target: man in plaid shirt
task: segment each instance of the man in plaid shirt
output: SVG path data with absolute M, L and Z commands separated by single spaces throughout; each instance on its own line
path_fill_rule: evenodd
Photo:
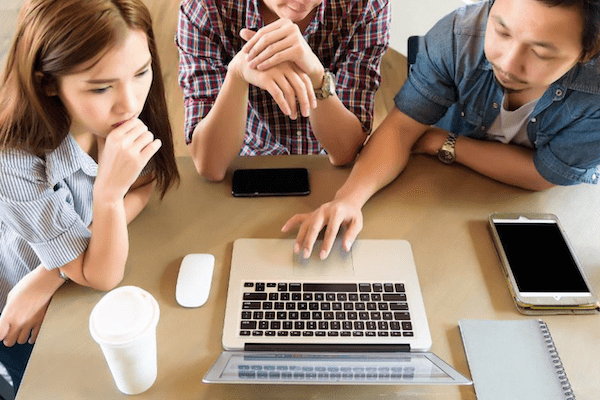
M 181 5 L 176 40 L 180 56 L 179 80 L 185 96 L 186 119 L 185 126 L 186 137 L 198 172 L 210 180 L 222 180 L 230 163 L 238 155 L 304 154 L 327 153 L 333 165 L 342 165 L 353 161 L 372 128 L 374 97 L 381 80 L 379 69 L 382 57 L 388 46 L 390 14 L 388 0 L 184 0 Z

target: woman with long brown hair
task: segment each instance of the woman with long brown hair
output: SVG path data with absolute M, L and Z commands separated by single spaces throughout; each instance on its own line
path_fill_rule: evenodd
M 176 166 L 161 72 L 148 10 L 140 0 L 28 0 L 21 11 L 16 34 L 1 81 L 0 98 L 0 257 L 0 360 L 9 371 L 17 388 L 50 299 L 56 290 L 67 280 L 101 290 L 109 290 L 121 282 L 128 253 L 127 224 L 137 216 L 148 202 L 156 185 L 162 197 L 179 178 Z

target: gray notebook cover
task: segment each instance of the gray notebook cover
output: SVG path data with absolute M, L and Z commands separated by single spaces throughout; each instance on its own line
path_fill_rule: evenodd
M 546 324 L 540 320 L 495 321 L 483 320 L 460 320 L 459 325 L 471 374 L 478 400 L 571 400 L 575 398 Z

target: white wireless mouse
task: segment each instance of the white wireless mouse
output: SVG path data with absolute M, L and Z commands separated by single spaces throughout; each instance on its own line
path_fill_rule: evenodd
M 207 301 L 210 291 L 215 260 L 214 256 L 210 254 L 188 254 L 183 259 L 179 271 L 176 287 L 175 296 L 178 303 L 184 307 L 200 307 Z

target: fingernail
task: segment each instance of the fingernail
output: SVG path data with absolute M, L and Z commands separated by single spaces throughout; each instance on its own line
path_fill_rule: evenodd
M 327 254 L 328 253 L 324 250 L 323 249 L 320 253 L 320 256 L 319 256 L 321 260 L 324 260 L 326 258 Z
M 308 257 L 309 259 L 310 253 L 308 249 L 304 249 L 303 254 L 303 258 L 307 259 Z
M 349 251 L 350 250 L 352 245 L 352 241 L 349 240 L 345 242 L 344 247 L 346 251 Z
M 294 246 L 294 249 L 293 250 L 295 254 L 298 254 L 300 250 L 300 245 L 296 243 Z

